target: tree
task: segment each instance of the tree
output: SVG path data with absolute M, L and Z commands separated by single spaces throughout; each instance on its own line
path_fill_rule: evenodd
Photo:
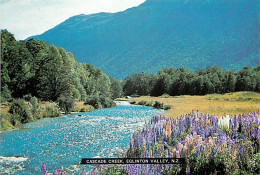
M 123 91 L 122 87 L 121 82 L 113 78 L 110 79 L 111 85 L 111 89 L 110 87 L 111 91 L 111 95 L 112 99 L 115 99 L 121 97 L 123 93 Z
M 235 78 L 235 74 L 233 70 L 230 70 L 228 73 L 226 84 L 226 88 L 225 92 L 234 92 L 235 88 L 235 84 L 236 82 Z
M 244 67 L 243 69 L 238 72 L 237 79 L 235 86 L 235 90 L 238 91 L 253 91 L 255 89 L 256 83 L 256 81 L 255 83 L 253 78 L 252 80 L 252 72 L 250 68 L 251 67 Z
M 164 79 L 164 77 L 159 77 L 156 82 L 151 91 L 151 96 L 159 96 L 163 95 L 166 91 L 166 85 Z
M 74 105 L 74 101 L 73 99 L 68 97 L 63 97 L 63 96 L 59 98 L 58 97 L 57 101 L 60 108 L 60 109 L 64 111 L 66 115 L 67 114 L 69 113 L 73 110 L 75 103 Z
M 68 97 L 72 96 L 72 83 L 71 76 L 67 68 L 63 63 L 62 59 L 57 48 L 55 46 L 51 46 L 51 47 L 47 49 L 41 50 L 41 52 L 37 58 L 36 66 L 37 66 L 36 76 L 37 82 L 37 95 L 41 98 L 47 100 L 51 100 L 55 101 L 58 97 L 63 96 L 68 96 Z

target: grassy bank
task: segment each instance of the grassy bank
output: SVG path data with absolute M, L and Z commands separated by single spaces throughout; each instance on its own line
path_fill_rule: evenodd
M 0 129 L 1 131 L 10 130 L 21 127 L 23 125 L 22 124 L 39 120 L 43 118 L 48 118 L 57 117 L 63 114 L 64 112 L 58 107 L 57 103 L 45 101 L 38 101 L 34 102 L 24 101 L 21 108 L 18 112 L 17 110 L 17 106 L 15 107 L 16 113 L 12 113 L 10 110 L 12 103 L 8 102 L 3 102 L 0 104 L 1 110 L 1 125 Z M 74 107 L 71 112 L 89 112 L 94 110 L 94 107 L 90 105 L 85 105 L 83 101 L 78 101 L 74 103 Z
M 260 93 L 243 91 L 245 92 L 237 92 L 222 94 L 211 94 L 203 96 L 193 96 L 189 95 L 177 96 L 168 96 L 166 95 L 158 97 L 144 96 L 128 99 L 127 100 L 131 102 L 135 101 L 135 104 L 139 104 L 144 102 L 149 103 L 157 101 L 165 105 L 169 105 L 171 107 L 164 115 L 167 117 L 173 118 L 180 115 L 193 112 L 191 110 L 197 110 L 203 113 L 208 113 L 218 115 L 220 116 L 226 114 L 232 115 L 236 114 L 249 113 L 253 111 L 256 111 L 260 109 Z M 118 100 L 123 100 L 122 98 Z

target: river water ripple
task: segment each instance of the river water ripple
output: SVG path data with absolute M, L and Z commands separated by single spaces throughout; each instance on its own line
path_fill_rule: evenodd
M 69 174 L 82 171 L 82 165 L 79 165 L 81 158 L 92 158 L 97 157 L 104 158 L 117 157 L 115 154 L 119 152 L 126 152 L 129 146 L 131 134 L 138 130 L 143 128 L 144 124 L 153 116 L 163 111 L 161 110 L 157 110 L 150 107 L 130 105 L 123 103 L 118 103 L 118 106 L 113 108 L 97 110 L 87 113 L 77 113 L 72 115 L 64 116 L 57 118 L 48 118 L 24 125 L 24 128 L 16 131 L 2 132 L 0 135 L 0 174 L 5 174 L 9 173 L 18 174 L 41 174 L 41 164 L 45 161 L 48 172 L 53 172 L 55 167 L 64 169 Z M 94 166 L 89 166 L 85 168 L 90 171 Z

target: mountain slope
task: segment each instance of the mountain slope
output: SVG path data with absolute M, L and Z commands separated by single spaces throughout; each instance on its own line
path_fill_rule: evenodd
M 72 17 L 41 35 L 32 37 L 47 41 L 64 48 L 73 53 L 78 61 L 92 64 L 102 69 L 112 77 L 123 78 L 132 73 L 144 71 L 155 72 L 164 67 L 183 67 L 194 70 L 211 65 L 219 65 L 224 68 L 231 69 L 229 68 L 238 69 L 246 65 L 253 66 L 260 63 L 258 47 L 259 47 L 259 22 L 258 18 L 259 1 L 233 0 L 149 0 L 137 7 L 118 13 L 103 13 L 88 15 L 80 15 Z

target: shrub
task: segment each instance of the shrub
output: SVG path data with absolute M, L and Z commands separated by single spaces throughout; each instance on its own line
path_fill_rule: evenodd
M 192 154 L 189 155 L 188 161 L 190 165 L 190 170 L 191 174 L 226 174 L 225 170 L 226 170 L 227 166 L 226 168 L 225 165 L 223 161 L 223 156 L 219 154 L 215 155 L 217 156 L 210 155 L 207 157 L 199 157 L 195 156 Z
M 21 122 L 23 125 L 23 123 L 27 123 L 33 121 L 33 119 L 31 113 L 28 109 L 26 104 L 25 103 L 23 99 L 15 99 L 11 105 L 9 109 L 9 113 L 14 114 L 18 114 L 19 116 L 20 117 L 16 119 Z
M 164 108 L 164 110 L 168 110 L 172 108 L 171 107 L 170 105 L 165 105 Z
M 106 108 L 113 107 L 117 105 L 113 102 L 113 100 L 104 95 L 91 95 L 89 96 L 88 96 L 85 103 L 83 104 L 88 105 L 90 105 L 94 107 L 95 109 Z
M 146 103 L 146 101 L 142 101 L 138 102 L 138 105 L 145 105 Z
M 169 95 L 166 93 L 165 93 L 160 97 L 165 98 L 169 98 L 171 96 Z
M 54 103 L 49 103 L 51 104 L 47 104 L 49 105 L 45 107 L 44 116 L 46 118 L 52 118 L 60 116 L 60 111 L 58 106 Z
M 81 112 L 81 109 L 83 108 L 75 107 L 74 106 L 73 112 Z
M 136 104 L 136 101 L 130 101 L 130 104 Z
M 30 100 L 31 106 L 32 104 L 31 110 L 32 114 L 35 119 L 39 119 L 43 118 L 43 110 L 41 108 L 40 104 L 38 103 L 38 99 L 35 97 L 31 97 Z
M 27 101 L 30 101 L 32 97 L 32 95 L 31 94 L 27 94 L 23 96 L 23 99 Z
M 80 109 L 80 112 L 90 112 L 94 110 L 94 107 L 90 105 L 86 105 L 86 107 Z
M 59 97 L 57 101 L 60 108 L 62 110 L 66 113 L 64 114 L 67 114 L 71 112 L 72 112 L 73 109 L 75 104 L 74 103 L 74 99 L 67 97 Z
M 150 102 L 146 102 L 145 106 L 152 106 L 153 102 L 154 101 L 148 101 Z
M 13 114 L 11 115 L 10 116 L 10 120 L 9 120 L 12 125 L 16 127 L 18 127 L 22 125 L 20 118 L 21 117 L 17 114 Z
M 7 119 L 3 118 L 0 119 L 1 123 L 1 130 L 7 130 L 14 129 L 14 127 Z
M 159 109 L 163 109 L 163 103 L 156 101 L 155 102 L 153 106 L 155 108 Z

